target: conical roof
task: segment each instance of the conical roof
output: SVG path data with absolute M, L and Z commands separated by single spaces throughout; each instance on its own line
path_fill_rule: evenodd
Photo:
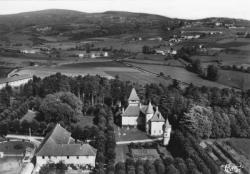
M 131 92 L 128 100 L 131 101 L 131 100 L 138 101 L 140 100 L 136 92 L 135 88 L 133 88 Z
M 165 122 L 165 120 L 161 114 L 158 110 L 158 108 L 157 108 L 155 113 L 151 119 L 150 121 L 153 122 Z
M 154 112 L 153 107 L 151 103 L 151 101 L 150 101 L 147 108 L 146 113 L 147 114 L 153 114 Z

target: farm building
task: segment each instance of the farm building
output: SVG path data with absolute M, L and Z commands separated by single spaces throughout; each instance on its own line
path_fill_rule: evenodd
M 144 127 L 148 135 L 153 136 L 160 136 L 164 135 L 164 138 L 168 140 L 165 140 L 167 143 L 169 139 L 170 137 L 171 127 L 169 123 L 168 124 L 168 119 L 165 120 L 163 116 L 161 114 L 157 106 L 154 111 L 154 109 L 150 101 L 148 105 L 142 105 L 138 96 L 135 89 L 133 88 L 129 97 L 128 102 L 129 104 L 125 111 L 123 111 L 121 116 L 122 118 L 122 126 L 125 127 L 131 127 L 129 126 L 136 127 Z
M 37 148 L 36 157 L 37 165 L 41 166 L 48 163 L 58 163 L 61 161 L 66 164 L 71 164 L 86 165 L 95 166 L 96 151 L 93 147 L 86 143 L 75 143 L 75 140 L 71 137 L 71 133 L 58 124 L 54 127 L 54 128 L 45 138 L 38 149 Z
M 5 88 L 7 84 L 8 85 L 12 87 L 18 87 L 27 83 L 28 83 L 28 81 L 32 80 L 32 76 L 28 75 L 15 75 L 17 76 L 7 77 L 9 78 L 0 79 L 0 89 L 4 88 L 4 86 Z

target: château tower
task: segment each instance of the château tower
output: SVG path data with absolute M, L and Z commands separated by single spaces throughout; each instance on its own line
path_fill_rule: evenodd
M 133 88 L 130 95 L 128 100 L 128 104 L 131 106 L 139 106 L 140 104 L 140 100 L 136 92 L 135 88 Z
M 145 124 L 146 127 L 145 128 L 147 133 L 149 134 L 150 132 L 149 133 L 150 129 L 149 131 L 150 124 L 149 126 L 149 120 L 153 117 L 154 113 L 153 107 L 150 101 L 147 108 L 145 115 L 146 113 Z
M 169 144 L 170 138 L 172 127 L 169 122 L 167 118 L 166 117 L 166 121 L 165 124 L 163 128 L 163 145 L 165 146 Z

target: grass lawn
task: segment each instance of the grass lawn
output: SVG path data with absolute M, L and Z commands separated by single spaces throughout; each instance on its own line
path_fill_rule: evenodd
M 116 141 L 125 141 L 140 140 L 149 139 L 148 135 L 144 132 L 140 130 L 139 130 L 136 128 L 131 128 L 129 129 L 125 128 L 121 128 L 115 127 L 115 131 Z
M 232 138 L 228 140 L 228 141 L 236 151 L 245 156 L 249 159 L 250 159 L 250 139 L 236 138 Z
M 3 174 L 19 174 L 21 169 L 21 164 L 22 158 L 20 157 L 5 157 L 1 159 L 0 160 L 0 173 Z
M 26 148 L 27 147 L 34 148 L 33 144 L 29 143 L 30 142 L 14 141 L 10 141 L 8 142 L 0 143 L 0 152 L 4 152 L 4 154 L 15 154 L 19 155 L 24 153 Z

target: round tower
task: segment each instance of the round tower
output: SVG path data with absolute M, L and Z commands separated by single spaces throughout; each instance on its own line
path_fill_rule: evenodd
M 163 145 L 166 146 L 169 144 L 170 138 L 172 127 L 169 122 L 167 118 L 166 120 L 163 130 L 164 128 L 163 133 Z
M 147 133 L 149 133 L 150 130 L 149 129 L 150 126 L 149 121 L 153 116 L 154 114 L 153 105 L 152 107 L 151 101 L 150 101 L 146 110 L 145 115 L 146 119 L 145 117 L 145 128 Z

